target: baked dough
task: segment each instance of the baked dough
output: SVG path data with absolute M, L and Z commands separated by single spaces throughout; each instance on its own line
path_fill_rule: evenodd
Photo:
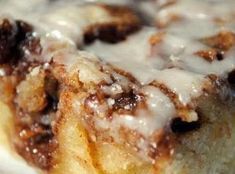
M 234 62 L 235 38 L 231 7 L 235 4 L 229 0 L 222 3 L 205 1 L 155 1 L 139 2 L 135 4 L 136 11 L 127 7 L 80 1 L 57 1 L 35 0 L 34 2 L 9 0 L 0 2 L 1 9 L 0 30 L 0 173 L 13 174 L 27 173 L 70 174 L 175 174 L 208 174 L 234 173 L 235 141 L 234 92 L 235 79 Z M 144 4 L 156 10 L 149 19 L 154 26 L 142 26 L 141 20 L 148 10 L 142 6 Z M 185 8 L 193 8 L 189 13 Z M 208 12 L 211 3 L 212 12 Z M 127 1 L 123 4 L 134 4 Z

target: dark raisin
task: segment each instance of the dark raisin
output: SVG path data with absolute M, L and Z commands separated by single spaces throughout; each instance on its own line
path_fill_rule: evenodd
M 53 98 L 57 98 L 57 93 L 59 84 L 56 78 L 55 79 L 52 75 L 48 74 L 50 75 L 46 76 L 45 81 L 45 89 L 47 94 Z
M 32 26 L 22 21 L 18 20 L 14 22 L 11 22 L 7 19 L 3 19 L 2 23 L 0 25 L 0 64 L 14 64 L 18 63 L 20 59 L 24 57 L 26 52 L 39 54 L 41 50 L 39 39 L 36 39 L 32 34 L 33 30 Z
M 200 122 L 201 121 L 196 121 L 190 122 L 182 121 L 182 119 L 180 118 L 177 118 L 173 119 L 173 120 L 171 124 L 171 128 L 174 133 L 185 133 L 199 129 L 201 125 Z
M 17 26 L 18 30 L 16 38 L 16 43 L 15 47 L 16 51 L 17 54 L 14 56 L 21 58 L 28 55 L 25 54 L 27 53 L 38 55 L 40 54 L 42 49 L 41 47 L 39 38 L 33 36 L 33 30 L 32 26 L 22 21 L 16 21 Z
M 112 43 L 118 42 L 119 40 L 123 40 L 124 38 L 123 34 L 118 32 L 116 26 L 106 25 L 108 26 L 97 26 L 98 29 L 96 33 L 95 31 L 96 27 L 91 27 L 91 29 L 86 32 L 84 36 L 84 42 L 88 44 L 93 42 L 94 40 L 99 39 L 103 41 L 109 42 Z
M 9 20 L 5 19 L 4 19 L 0 25 L 0 63 L 6 63 L 10 61 L 11 61 L 11 50 L 13 46 L 14 48 L 15 43 L 15 39 L 17 30 L 16 26 L 13 25 Z
M 139 96 L 132 91 L 134 90 L 129 91 L 131 92 L 126 93 L 122 93 L 119 97 L 115 99 L 115 104 L 114 102 L 113 108 L 116 110 L 122 109 L 127 110 L 131 110 L 137 106 L 137 102 L 139 101 L 140 97 L 141 96 Z
M 52 96 L 48 95 L 47 98 L 47 106 L 44 111 L 48 113 L 50 111 L 56 111 L 57 109 L 58 102 L 58 98 L 56 96 Z
M 48 113 L 52 111 L 56 111 L 57 110 L 58 100 L 58 86 L 59 86 L 58 82 L 54 77 L 49 74 L 49 75 L 46 76 L 45 81 L 45 89 L 47 96 L 47 106 L 45 110 L 44 109 L 44 113 Z
M 20 20 L 17 20 L 16 23 L 17 29 L 17 33 L 16 40 L 17 42 L 21 42 L 23 40 L 33 32 L 33 27 L 30 25 Z
M 228 82 L 232 85 L 235 85 L 235 70 L 231 71 L 228 75 L 228 79 L 227 77 Z
M 222 60 L 224 59 L 223 53 L 224 54 L 223 52 L 217 52 L 216 56 L 217 60 L 221 61 Z
M 30 140 L 33 141 L 33 144 L 37 144 L 48 143 L 53 137 L 54 136 L 51 130 L 47 130 L 42 133 L 36 135 Z

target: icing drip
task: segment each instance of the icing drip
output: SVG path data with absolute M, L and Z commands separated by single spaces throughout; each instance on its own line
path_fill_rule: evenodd
M 0 14 L 27 21 L 33 25 L 36 30 L 35 35 L 40 37 L 42 48 L 42 55 L 35 58 L 36 60 L 47 63 L 53 60 L 54 65 L 63 65 L 63 73 L 74 81 L 78 79 L 85 84 L 94 84 L 98 86 L 102 82 L 109 85 L 102 87 L 103 92 L 110 97 L 101 105 L 97 102 L 88 101 L 89 108 L 93 109 L 98 116 L 95 121 L 97 127 L 110 130 L 110 134 L 117 138 L 117 130 L 121 127 L 126 127 L 139 133 L 148 138 L 165 127 L 174 117 L 179 117 L 184 121 L 190 122 L 199 120 L 195 109 L 195 100 L 204 94 L 204 91 L 211 88 L 211 81 L 207 76 L 211 74 L 222 77 L 235 68 L 235 24 L 231 20 L 234 16 L 233 8 L 235 4 L 233 0 L 221 1 L 214 0 L 198 1 L 189 0 L 145 2 L 144 8 L 151 8 L 148 13 L 160 27 L 145 27 L 137 33 L 130 36 L 124 41 L 114 45 L 98 41 L 83 48 L 89 52 L 78 51 L 76 46 L 82 44 L 84 32 L 87 26 L 115 20 L 102 6 L 84 4 L 84 1 L 73 1 L 64 4 L 63 1 L 54 2 L 53 5 L 46 0 L 35 0 L 31 2 L 24 0 L 13 0 L 9 1 L 0 1 L 1 10 Z M 125 92 L 131 85 L 131 90 L 135 90 L 145 97 L 146 108 L 137 108 L 135 113 L 113 113 L 110 120 L 103 118 L 109 108 L 115 108 L 115 100 L 113 96 L 117 96 Z M 83 101 L 75 98 L 73 105 L 74 110 L 78 112 Z M 137 103 L 130 103 L 129 98 L 125 96 L 122 101 L 129 103 L 124 106 L 127 111 Z M 115 68 L 130 74 L 134 80 L 114 71 Z M 105 66 L 109 66 L 108 72 L 102 72 Z M 221 40 L 224 45 L 219 45 Z M 0 75 L 5 74 L 0 71 Z

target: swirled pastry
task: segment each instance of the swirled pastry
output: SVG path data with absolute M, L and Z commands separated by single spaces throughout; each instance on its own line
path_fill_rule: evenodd
M 38 0 L 32 1 L 0 1 L 0 75 L 0 173 L 7 174 L 35 173 L 56 174 L 169 174 L 209 173 L 213 174 L 234 173 L 235 149 L 234 87 L 235 83 L 235 37 L 232 7 L 234 3 L 228 0 L 221 3 L 217 1 L 176 1 L 123 1 L 124 6 L 110 2 L 58 1 Z M 154 15 L 147 20 L 153 25 L 145 26 L 143 19 L 145 14 Z M 145 7 L 150 7 L 155 13 L 148 14 Z

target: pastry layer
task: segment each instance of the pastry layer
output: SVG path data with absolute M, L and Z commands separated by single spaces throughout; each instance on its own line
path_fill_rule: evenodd
M 215 10 L 208 15 L 204 9 L 210 3 L 204 2 L 193 3 L 196 9 L 200 6 L 203 14 L 207 17 L 202 19 L 197 16 L 198 12 L 191 11 L 190 16 L 183 9 L 192 5 L 182 1 L 156 3 L 158 11 L 157 18 L 158 27 L 144 27 L 138 32 L 133 32 L 140 28 L 140 21 L 133 11 L 125 7 L 75 2 L 64 3 L 60 1 L 53 2 L 43 1 L 28 2 L 2 1 L 3 10 L 1 14 L 7 14 L 20 19 L 18 20 L 3 16 L 0 25 L 0 100 L 5 103 L 0 105 L 4 112 L 0 118 L 6 119 L 5 114 L 9 108 L 13 114 L 12 121 L 3 121 L 14 125 L 9 129 L 5 131 L 5 125 L 0 125 L 0 130 L 5 137 L 10 139 L 10 144 L 3 145 L 4 149 L 2 153 L 4 158 L 13 151 L 17 151 L 34 168 L 39 168 L 48 174 L 81 173 L 125 174 L 158 173 L 233 173 L 234 153 L 233 148 L 235 144 L 234 129 L 233 90 L 235 82 L 234 77 L 234 61 L 235 39 L 233 22 L 229 21 L 231 15 L 227 4 L 234 4 L 228 0 L 218 15 Z M 24 166 L 30 173 L 35 170 L 28 167 L 17 157 L 12 156 L 18 166 Z M 164 9 L 167 16 L 176 16 L 165 22 Z M 221 4 L 214 3 L 212 9 L 217 9 Z M 14 150 L 6 151 L 10 145 L 14 145 Z M 11 172 L 4 164 L 3 171 Z M 202 31 L 195 30 L 199 24 Z M 31 16 L 27 16 L 31 11 L 36 12 Z M 86 50 L 80 52 L 77 47 Z M 226 18 L 215 18 L 221 15 Z M 228 13 L 223 11 L 226 7 Z

